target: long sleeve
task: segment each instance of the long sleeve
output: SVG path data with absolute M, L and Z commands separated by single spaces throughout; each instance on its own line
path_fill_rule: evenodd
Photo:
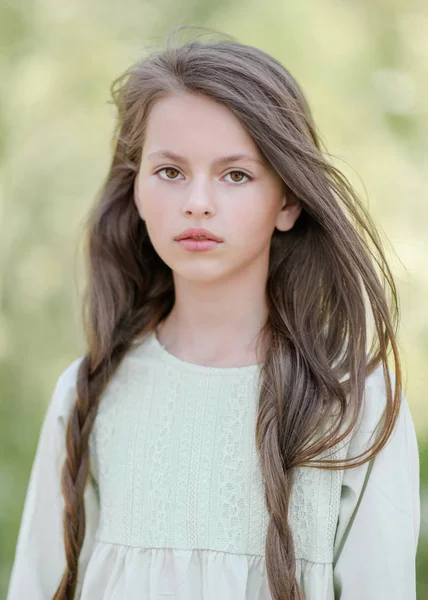
M 58 379 L 45 415 L 40 434 L 26 495 L 9 587 L 7 600 L 48 600 L 52 598 L 62 577 L 66 563 L 63 536 L 63 518 L 64 502 L 61 489 L 61 471 L 66 456 L 65 441 L 66 420 L 75 401 L 75 386 L 80 357 L 69 365 Z M 95 483 L 91 478 L 85 490 L 86 528 L 85 538 L 79 562 L 79 589 L 90 555 L 98 520 L 98 497 Z
M 416 600 L 415 562 L 420 526 L 420 474 L 418 446 L 414 424 L 406 398 L 403 393 L 399 416 L 391 438 L 375 458 L 359 467 L 344 470 L 339 518 L 335 541 L 334 576 L 335 600 Z M 365 393 L 366 405 L 361 426 L 350 444 L 348 456 L 355 456 L 368 447 L 375 439 L 369 439 L 386 403 L 385 387 L 382 370 L 378 369 L 370 376 Z

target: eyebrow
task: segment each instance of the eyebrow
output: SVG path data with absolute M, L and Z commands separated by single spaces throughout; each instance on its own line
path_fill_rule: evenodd
M 217 158 L 213 161 L 213 165 L 218 165 L 220 166 L 229 163 L 244 160 L 256 163 L 262 166 L 264 166 L 263 162 L 257 158 L 252 156 L 240 153 L 241 154 L 234 154 Z M 150 153 L 147 157 L 147 159 L 154 158 L 167 158 L 181 162 L 188 165 L 188 160 L 184 157 L 170 151 L 161 150 L 154 152 Z

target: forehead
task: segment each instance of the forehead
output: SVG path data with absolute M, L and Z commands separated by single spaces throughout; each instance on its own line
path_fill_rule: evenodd
M 191 94 L 169 95 L 157 101 L 150 112 L 145 133 L 143 152 L 144 158 L 160 158 L 155 153 L 164 152 L 182 156 L 207 157 L 219 159 L 229 155 L 241 155 L 264 164 L 263 158 L 257 146 L 245 128 L 229 108 L 217 101 L 202 95 Z

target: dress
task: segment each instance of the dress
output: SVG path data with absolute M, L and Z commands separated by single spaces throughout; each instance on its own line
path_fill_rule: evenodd
M 264 556 L 268 517 L 254 439 L 259 383 L 259 365 L 226 368 L 204 366 L 184 361 L 166 351 L 154 332 L 134 343 L 104 392 L 90 440 L 91 477 L 85 491 L 86 534 L 81 555 L 76 599 L 87 600 L 270 600 Z M 415 559 L 420 527 L 419 458 L 415 429 L 405 396 L 395 432 L 374 462 L 347 471 L 298 468 L 291 498 L 290 520 L 295 546 L 298 578 L 305 600 L 415 600 Z M 65 455 L 64 430 L 67 417 L 75 398 L 75 381 L 81 357 L 69 365 L 58 379 L 43 424 L 29 482 L 7 600 L 50 600 L 62 576 L 65 564 L 62 528 L 63 503 L 59 478 Z M 357 435 L 339 444 L 333 457 L 356 456 L 366 445 L 384 407 L 385 395 L 382 370 L 378 369 L 366 380 L 365 405 Z

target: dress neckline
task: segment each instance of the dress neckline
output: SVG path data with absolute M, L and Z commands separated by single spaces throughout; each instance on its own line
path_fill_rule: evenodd
M 159 328 L 159 324 L 155 330 L 148 335 L 148 341 L 153 351 L 155 351 L 156 355 L 169 365 L 184 368 L 190 371 L 201 374 L 234 375 L 249 375 L 256 374 L 260 371 L 262 364 L 260 363 L 242 366 L 230 367 L 219 367 L 190 362 L 191 361 L 184 360 L 170 353 L 164 345 L 159 340 L 157 335 Z

